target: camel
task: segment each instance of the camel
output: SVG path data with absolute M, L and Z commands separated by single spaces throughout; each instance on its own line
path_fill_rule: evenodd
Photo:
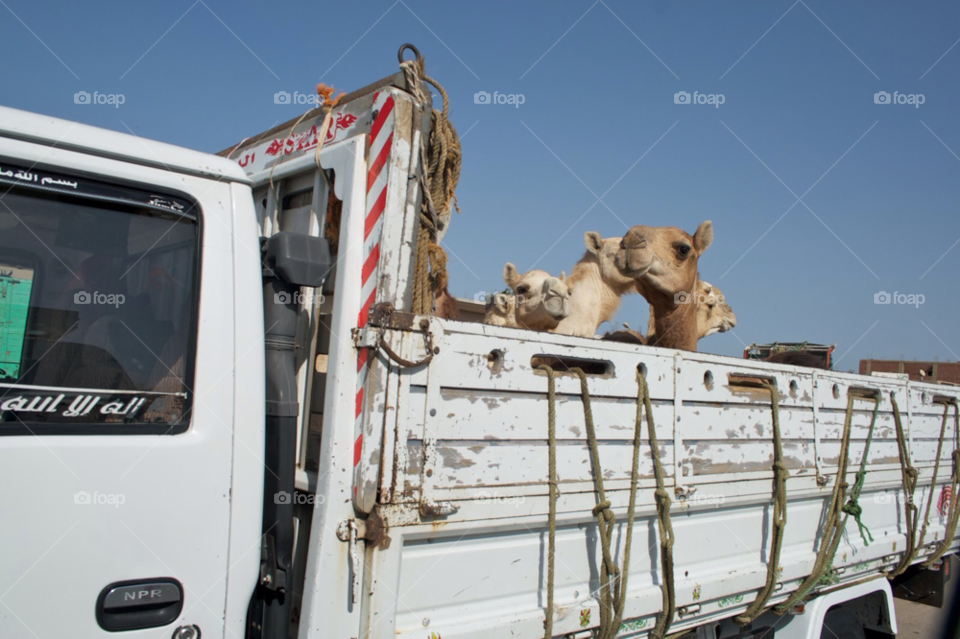
M 690 299 L 690 303 L 697 303 L 697 329 L 698 339 L 702 339 L 715 333 L 728 331 L 736 325 L 736 317 L 719 289 L 704 281 L 699 279 L 697 299 Z M 659 346 L 656 334 L 655 321 L 656 310 L 651 303 L 649 310 L 649 315 L 646 344 L 655 346 Z
M 576 336 L 593 337 L 601 323 L 611 320 L 619 307 L 621 295 L 637 291 L 634 278 L 623 275 L 613 263 L 622 238 L 602 238 L 597 232 L 588 232 L 583 235 L 587 251 L 575 265 L 565 281 L 570 290 L 570 314 L 558 324 L 552 332 Z
M 698 284 L 700 295 L 701 305 L 698 310 L 697 322 L 698 338 L 702 339 L 717 332 L 724 332 L 736 326 L 736 318 L 731 308 L 726 303 L 722 294 L 719 289 L 708 283 L 701 280 Z M 654 310 L 651 305 L 647 337 L 631 329 L 627 323 L 623 324 L 623 329 L 606 333 L 602 339 L 609 341 L 615 341 L 640 345 L 658 345 L 655 331 Z
M 518 327 L 515 316 L 516 304 L 516 296 L 500 292 L 492 295 L 486 300 L 485 309 L 484 324 L 498 326 Z
M 457 320 L 461 319 L 459 312 L 457 308 L 455 299 L 450 293 L 447 287 L 446 282 L 442 287 L 434 292 L 433 301 L 433 315 L 438 318 Z
M 654 332 L 658 346 L 695 352 L 699 335 L 697 318 L 700 306 L 695 296 L 692 303 L 686 303 L 698 289 L 698 259 L 713 241 L 712 222 L 706 221 L 700 224 L 693 236 L 675 227 L 651 227 L 640 225 L 631 227 L 622 240 L 615 258 L 615 264 L 621 273 L 635 280 L 637 289 L 654 309 Z
M 507 263 L 504 268 L 503 275 L 504 282 L 512 289 L 515 295 L 515 320 L 518 327 L 541 331 L 546 331 L 556 328 L 559 323 L 569 315 L 569 304 L 570 292 L 564 281 L 565 276 L 562 272 L 559 278 L 551 276 L 543 270 L 532 270 L 520 275 L 512 263 Z

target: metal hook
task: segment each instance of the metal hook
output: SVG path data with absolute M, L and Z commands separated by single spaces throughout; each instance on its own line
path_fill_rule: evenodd
M 418 49 L 413 45 L 409 43 L 405 43 L 399 48 L 398 55 L 398 60 L 401 64 L 405 61 L 403 57 L 406 50 L 410 50 L 414 53 L 416 61 L 421 65 L 423 64 L 423 58 Z

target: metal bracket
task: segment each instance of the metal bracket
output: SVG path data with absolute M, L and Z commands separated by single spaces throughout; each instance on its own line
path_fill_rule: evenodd
M 372 327 L 366 327 L 364 328 L 356 328 L 352 329 L 352 338 L 356 348 L 377 348 L 380 338 L 380 329 Z
M 683 500 L 687 499 L 694 494 L 697 490 L 697 486 L 683 486 L 679 485 L 675 487 L 675 495 L 678 499 Z
M 286 583 L 286 573 L 278 567 L 275 544 L 275 540 L 273 535 L 268 534 L 263 537 L 261 544 L 261 552 L 260 583 L 265 587 L 270 590 L 281 592 L 285 591 Z
M 701 610 L 701 604 L 691 604 L 693 605 L 684 606 L 677 609 L 677 615 L 681 618 L 688 616 L 692 614 L 698 614 Z
M 351 600 L 355 605 L 358 601 L 360 562 L 357 547 L 358 529 L 364 524 L 354 519 L 347 519 L 338 524 L 336 532 L 338 539 L 347 542 L 349 546 L 351 582 Z

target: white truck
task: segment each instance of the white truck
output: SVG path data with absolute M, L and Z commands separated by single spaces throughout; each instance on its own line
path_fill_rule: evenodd
M 429 89 L 399 72 L 344 97 L 330 113 L 321 108 L 241 143 L 218 157 L 35 114 L 0 107 L 0 511 L 0 637 L 344 638 L 628 637 L 810 637 L 897 633 L 890 581 L 928 574 L 957 549 L 957 388 L 483 325 L 410 313 L 430 118 Z

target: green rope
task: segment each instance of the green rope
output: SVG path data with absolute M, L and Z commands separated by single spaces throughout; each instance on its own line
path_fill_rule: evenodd
M 764 381 L 763 386 L 770 391 L 773 429 L 774 460 L 773 465 L 773 509 L 771 542 L 765 583 L 753 602 L 743 613 L 734 618 L 735 623 L 741 626 L 746 626 L 762 613 L 776 587 L 781 550 L 786 521 L 787 496 L 786 489 L 786 480 L 789 474 L 783 463 L 783 455 L 778 408 L 778 388 L 772 383 Z
M 843 519 L 845 525 L 847 517 L 852 515 L 856 522 L 865 546 L 869 546 L 869 542 L 874 540 L 868 529 L 861 519 L 862 507 L 858 504 L 858 499 L 864 485 L 867 471 L 866 469 L 869 451 L 872 441 L 879 405 L 880 398 L 878 393 L 875 406 L 861 462 L 860 468 L 856 474 L 856 479 L 849 499 L 841 510 L 848 516 Z
M 554 370 L 550 366 L 544 365 L 537 368 L 544 371 L 548 379 L 548 456 L 549 476 L 548 480 L 550 496 L 549 501 L 548 530 L 547 587 L 547 602 L 544 625 L 544 639 L 550 639 L 553 635 L 554 595 L 556 516 L 556 508 L 558 493 L 558 481 L 556 465 L 555 392 Z
M 820 585 L 830 570 L 848 518 L 849 512 L 841 519 L 846 490 L 848 486 L 845 480 L 849 458 L 849 447 L 855 395 L 848 392 L 848 402 L 846 410 L 840 453 L 837 468 L 837 476 L 825 519 L 822 538 L 812 572 L 791 596 L 788 600 L 774 607 L 773 611 L 777 614 L 782 615 L 807 598 L 814 588 Z M 865 463 L 879 408 L 880 398 L 878 394 L 868 398 L 874 400 L 874 408 L 866 447 L 861 466 L 861 471 Z M 850 499 L 855 505 L 859 495 L 859 491 L 855 485 Z
M 955 437 L 954 450 L 951 457 L 953 463 L 951 479 L 952 491 L 948 519 L 945 529 L 944 538 L 934 553 L 921 564 L 921 568 L 928 568 L 939 559 L 949 548 L 955 535 L 960 515 L 957 492 L 960 481 L 960 410 L 955 400 L 945 405 L 937 452 L 937 456 L 929 494 L 922 533 L 918 545 L 918 549 L 923 545 L 923 541 L 929 521 L 929 515 L 937 480 L 946 428 L 947 418 L 950 405 L 954 406 L 955 422 Z
M 662 613 L 650 635 L 651 639 L 663 639 L 669 630 L 675 611 L 674 565 L 673 556 L 674 534 L 670 517 L 671 500 L 665 488 L 664 474 L 660 458 L 660 450 L 657 438 L 648 387 L 644 377 L 638 368 L 637 375 L 638 391 L 636 422 L 636 432 L 640 430 L 641 414 L 641 402 L 646 413 L 646 419 L 657 488 L 655 493 L 658 517 L 658 527 L 660 542 L 660 557 L 663 582 L 661 587 L 662 595 Z
M 915 557 L 917 550 L 915 543 L 919 516 L 919 512 L 914 502 L 914 497 L 918 474 L 917 469 L 912 466 L 910 456 L 899 410 L 895 397 L 895 393 L 891 391 L 891 397 L 902 475 L 902 485 L 905 498 L 906 542 L 905 552 L 897 566 L 887 573 L 888 579 L 892 579 L 906 570 L 910 565 Z

